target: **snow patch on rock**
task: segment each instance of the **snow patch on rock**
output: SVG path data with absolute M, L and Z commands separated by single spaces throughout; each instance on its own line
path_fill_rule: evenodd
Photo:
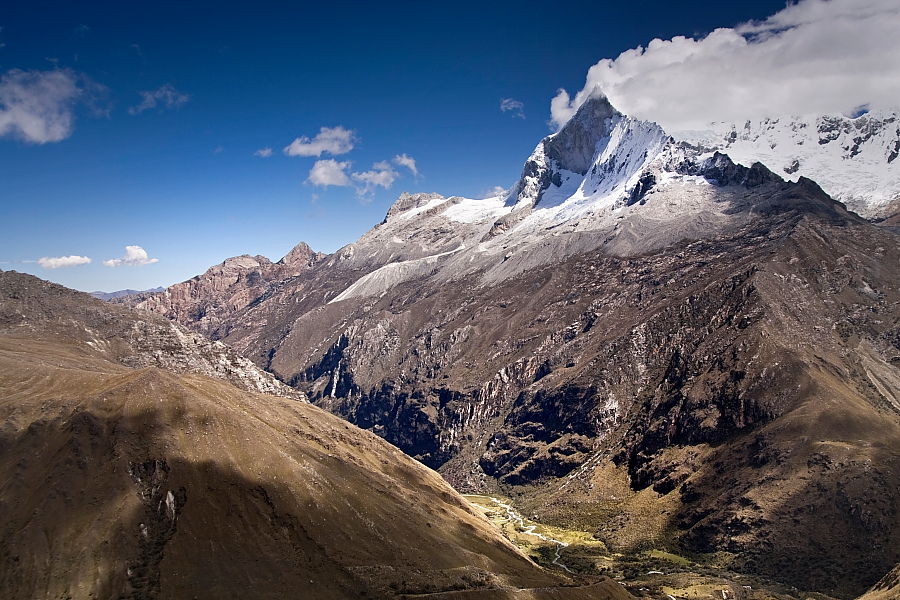
M 329 304 L 353 298 L 371 296 L 381 296 L 389 290 L 403 282 L 432 274 L 439 259 L 463 250 L 466 246 L 462 245 L 454 250 L 418 259 L 392 263 L 385 265 L 362 277 L 329 302 Z

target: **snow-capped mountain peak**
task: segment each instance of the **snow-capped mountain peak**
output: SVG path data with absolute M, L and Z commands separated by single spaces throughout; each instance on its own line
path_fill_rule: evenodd
M 814 198 L 813 203 L 831 204 L 822 189 L 870 219 L 890 211 L 893 199 L 900 205 L 900 159 L 900 120 L 895 113 L 850 118 L 827 117 L 749 122 L 741 128 L 728 125 L 713 131 L 670 137 L 659 125 L 627 116 L 615 109 L 602 93 L 596 92 L 558 132 L 542 139 L 525 163 L 520 179 L 507 191 L 487 199 L 446 198 L 435 194 L 403 194 L 389 211 L 385 221 L 332 259 L 369 273 L 331 301 L 381 295 L 403 281 L 425 277 L 448 282 L 474 273 L 487 285 L 514 278 L 528 270 L 591 251 L 624 257 L 655 251 L 681 242 L 726 234 L 747 226 L 780 194 L 794 195 L 785 179 L 802 183 L 795 195 Z M 800 180 L 804 176 L 822 187 Z
M 728 154 L 735 162 L 748 166 L 755 162 L 761 162 L 787 180 L 796 181 L 802 176 L 816 181 L 827 193 L 864 217 L 878 219 L 896 212 L 891 203 L 900 203 L 900 119 L 897 110 L 868 113 L 855 118 L 840 115 L 808 116 L 750 121 L 743 124 L 712 123 L 707 131 L 676 132 L 673 137 L 695 145 L 706 151 L 717 150 Z
M 511 190 L 508 202 L 521 209 L 532 208 L 559 209 L 553 212 L 565 220 L 587 211 L 624 202 L 638 183 L 641 174 L 667 143 L 668 137 L 658 124 L 638 120 L 624 115 L 615 109 L 598 89 L 560 131 L 542 140 L 526 162 L 520 180 Z

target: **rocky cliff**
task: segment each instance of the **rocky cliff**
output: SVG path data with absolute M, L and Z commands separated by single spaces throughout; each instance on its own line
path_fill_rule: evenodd
M 267 294 L 270 289 L 304 272 L 320 259 L 321 255 L 312 251 L 307 244 L 301 242 L 279 261 L 273 264 L 267 257 L 243 255 L 226 259 L 223 263 L 212 267 L 203 274 L 159 292 L 141 293 L 114 298 L 115 302 L 159 314 L 178 322 L 213 339 L 221 338 L 220 326 L 234 313 Z

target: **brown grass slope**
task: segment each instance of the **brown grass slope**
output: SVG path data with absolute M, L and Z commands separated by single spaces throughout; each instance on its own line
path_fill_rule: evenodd
M 131 369 L 98 356 L 92 347 L 21 320 L 16 328 L 0 333 L 0 561 L 0 589 L 4 598 L 352 598 L 489 589 L 489 598 L 583 598 L 602 589 L 601 597 L 627 598 L 618 584 L 577 588 L 567 579 L 539 568 L 521 554 L 434 473 L 376 437 L 305 403 L 239 390 L 228 383 L 192 373 L 175 374 L 153 367 Z
M 10 271 L 0 271 L 0 331 L 39 340 L 60 341 L 66 344 L 77 342 L 80 352 L 86 356 L 105 359 L 128 367 L 158 367 L 176 373 L 197 373 L 228 381 L 242 389 L 301 399 L 302 394 L 288 387 L 224 344 L 213 342 L 162 317 L 107 303 L 83 293 L 28 275 Z

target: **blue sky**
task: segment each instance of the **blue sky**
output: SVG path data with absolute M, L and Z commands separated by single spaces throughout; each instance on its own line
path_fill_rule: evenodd
M 234 254 L 262 254 L 276 261 L 302 240 L 318 251 L 333 252 L 378 223 L 401 191 L 423 191 L 474 197 L 514 183 L 532 148 L 577 106 L 578 95 L 605 64 L 605 73 L 630 68 L 631 62 L 608 62 L 653 40 L 705 41 L 714 30 L 761 22 L 785 8 L 784 0 L 733 3 L 709 0 L 603 2 L 562 3 L 361 3 L 243 3 L 19 2 L 0 10 L 0 269 L 29 272 L 80 290 L 146 289 L 185 280 Z M 808 0 L 809 13 L 827 2 Z

